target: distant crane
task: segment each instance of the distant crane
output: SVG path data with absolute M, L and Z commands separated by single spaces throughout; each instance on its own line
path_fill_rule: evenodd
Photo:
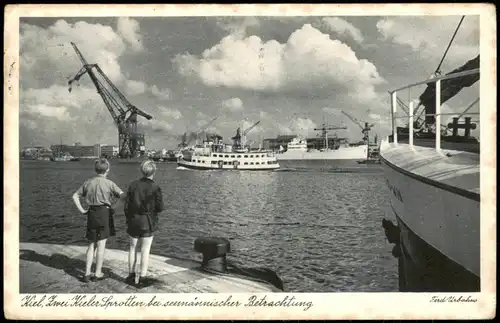
M 314 130 L 319 131 L 321 131 L 321 135 L 324 137 L 325 145 L 325 150 L 329 149 L 328 148 L 328 131 L 332 130 L 347 129 L 347 127 L 337 127 L 329 126 L 325 123 L 324 122 L 320 128 L 314 128 Z
M 240 149 L 245 147 L 246 141 L 246 137 L 247 133 L 260 123 L 260 120 L 259 120 L 243 131 L 243 133 L 241 133 L 241 130 L 239 126 L 237 129 L 237 131 L 235 136 L 231 138 L 233 140 L 235 149 Z
M 197 134 L 197 135 L 201 133 L 206 131 L 218 118 L 219 117 L 216 117 L 213 119 L 200 130 Z M 209 140 L 208 136 L 207 139 L 208 140 Z
M 137 116 L 139 115 L 149 120 L 153 117 L 144 112 L 129 102 L 113 83 L 109 79 L 97 64 L 88 64 L 76 45 L 72 41 L 71 43 L 83 66 L 75 76 L 68 81 L 69 89 L 70 93 L 72 89 L 72 83 L 79 80 L 84 74 L 88 74 L 96 88 L 102 98 L 118 129 L 119 136 L 118 140 L 119 146 L 119 152 L 118 154 L 120 158 L 130 158 L 145 154 L 145 141 L 144 134 L 137 131 Z
M 368 122 L 364 121 L 360 121 L 346 112 L 341 110 L 341 112 L 345 115 L 354 123 L 360 127 L 364 136 L 363 135 L 363 140 L 367 142 L 368 145 L 369 143 L 369 133 L 371 130 L 375 125 L 376 124 L 369 124 Z M 377 136 L 375 136 L 375 144 L 377 140 Z M 364 127 L 363 125 L 364 122 Z
M 186 131 L 182 136 L 181 142 L 178 146 L 181 148 L 183 148 L 189 145 L 190 142 L 194 139 L 196 139 L 197 141 L 199 134 L 200 134 L 208 129 L 218 118 L 219 117 L 216 117 L 210 121 L 205 125 L 199 128 L 199 130 L 194 133 L 194 136 L 190 136 L 188 139 L 188 135 Z

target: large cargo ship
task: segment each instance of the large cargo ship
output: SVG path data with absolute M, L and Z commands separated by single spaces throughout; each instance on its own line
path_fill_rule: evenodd
M 313 129 L 320 131 L 319 137 L 306 139 L 299 136 L 293 136 L 290 141 L 285 144 L 286 148 L 280 145 L 277 156 L 277 160 L 288 161 L 328 160 L 333 160 L 346 161 L 355 160 L 359 163 L 375 158 L 378 153 L 377 135 L 375 136 L 374 141 L 370 143 L 370 130 L 374 125 L 367 122 L 362 122 L 344 111 L 340 111 L 344 114 L 355 124 L 360 128 L 363 135 L 362 141 L 354 143 L 350 142 L 347 138 L 340 138 L 335 135 L 329 138 L 328 133 L 331 130 L 347 129 L 347 126 L 335 127 L 329 126 L 325 123 L 319 128 Z
M 312 149 L 308 148 L 307 140 L 302 138 L 298 137 L 294 138 L 288 143 L 286 152 L 276 154 L 277 160 L 357 160 L 366 159 L 368 154 L 368 144 L 349 144 L 347 141 L 341 142 L 335 147 L 322 149 Z
M 398 258 L 399 270 L 399 290 L 409 292 L 480 292 L 480 167 L 479 140 L 470 135 L 477 125 L 470 120 L 480 114 L 470 112 L 479 100 L 479 89 L 472 97 L 466 96 L 472 103 L 456 117 L 446 125 L 442 125 L 442 117 L 448 115 L 441 112 L 441 105 L 466 88 L 473 93 L 472 86 L 479 81 L 479 55 L 462 66 L 443 76 L 437 73 L 432 78 L 391 91 L 393 133 L 381 143 L 380 154 L 389 190 L 391 215 L 398 224 L 384 218 L 383 224 L 388 240 L 395 245 L 392 253 Z M 403 91 L 423 85 L 428 85 L 419 98 L 415 109 L 416 100 L 408 102 L 405 119 L 409 122 L 405 127 L 397 127 L 398 99 L 405 96 Z M 422 111 L 417 110 L 422 106 Z

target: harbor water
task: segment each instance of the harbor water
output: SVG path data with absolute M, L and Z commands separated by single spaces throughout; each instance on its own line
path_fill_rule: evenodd
M 175 163 L 159 163 L 155 180 L 162 188 L 166 210 L 160 215 L 160 227 L 155 237 L 151 252 L 158 255 L 199 260 L 201 256 L 193 250 L 193 241 L 200 236 L 221 236 L 231 240 L 231 252 L 227 258 L 240 266 L 253 267 L 262 266 L 275 270 L 284 281 L 286 290 L 292 292 L 397 292 L 397 261 L 391 254 L 392 245 L 387 242 L 381 224 L 389 203 L 384 177 L 379 165 L 337 165 L 327 162 L 316 161 L 299 165 L 282 161 L 282 170 L 261 172 L 243 171 L 196 171 L 179 169 Z M 66 162 L 22 161 L 20 163 L 20 242 L 32 242 L 85 245 L 85 232 L 86 218 L 77 211 L 71 197 L 84 180 L 95 175 L 92 161 Z M 140 176 L 138 164 L 125 164 L 112 160 L 109 178 L 125 191 L 130 182 Z M 108 248 L 127 250 L 128 241 L 122 207 L 118 206 L 115 218 L 118 235 L 108 240 Z

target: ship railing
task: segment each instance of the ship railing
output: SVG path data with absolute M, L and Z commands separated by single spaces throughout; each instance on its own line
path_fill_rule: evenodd
M 420 118 L 420 117 L 433 116 L 435 117 L 435 148 L 439 153 L 441 150 L 441 133 L 442 131 L 441 116 L 455 116 L 459 113 L 441 113 L 441 81 L 477 74 L 479 74 L 480 70 L 479 68 L 465 71 L 436 77 L 404 86 L 389 92 L 391 96 L 391 120 L 393 143 L 397 145 L 398 141 L 396 121 L 399 119 L 407 119 L 408 123 L 408 132 L 409 140 L 408 144 L 413 147 L 414 143 L 414 121 L 415 117 Z M 414 100 L 409 99 L 408 104 L 408 111 L 406 116 L 397 116 L 398 98 L 398 93 L 404 90 L 410 90 L 415 87 L 421 85 L 425 85 L 435 83 L 435 113 L 431 114 L 427 114 L 423 113 L 415 114 Z M 458 119 L 465 116 L 474 115 L 480 115 L 480 112 L 468 112 L 473 106 L 479 102 L 479 97 L 475 101 L 470 104 L 463 112 L 459 114 Z

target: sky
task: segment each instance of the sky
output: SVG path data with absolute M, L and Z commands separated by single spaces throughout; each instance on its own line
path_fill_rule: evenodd
M 248 133 L 247 139 L 259 142 L 265 138 L 288 134 L 296 134 L 309 137 L 318 135 L 314 129 L 326 121 L 330 126 L 347 127 L 336 131 L 337 135 L 353 141 L 361 140 L 361 129 L 340 111 L 344 111 L 358 120 L 375 124 L 373 132 L 383 137 L 389 133 L 390 90 L 428 78 L 436 69 L 461 17 L 457 16 L 433 16 L 263 17 L 214 17 L 22 18 L 20 23 L 20 147 L 31 145 L 72 144 L 117 144 L 118 132 L 106 107 L 87 75 L 68 92 L 68 80 L 81 69 L 81 64 L 69 42 L 75 43 L 89 63 L 97 63 L 108 77 L 133 105 L 153 116 L 153 120 L 139 119 L 139 128 L 146 133 L 147 149 L 175 148 L 185 131 L 197 131 L 214 118 L 219 117 L 207 130 L 220 134 L 228 142 L 240 125 L 244 130 L 260 119 L 260 124 Z M 479 16 L 466 16 L 440 69 L 446 74 L 479 54 Z M 460 101 L 444 103 L 442 111 L 455 111 L 451 106 L 463 109 L 478 97 L 477 83 Z M 425 88 L 421 87 L 401 95 L 404 100 L 418 98 Z

